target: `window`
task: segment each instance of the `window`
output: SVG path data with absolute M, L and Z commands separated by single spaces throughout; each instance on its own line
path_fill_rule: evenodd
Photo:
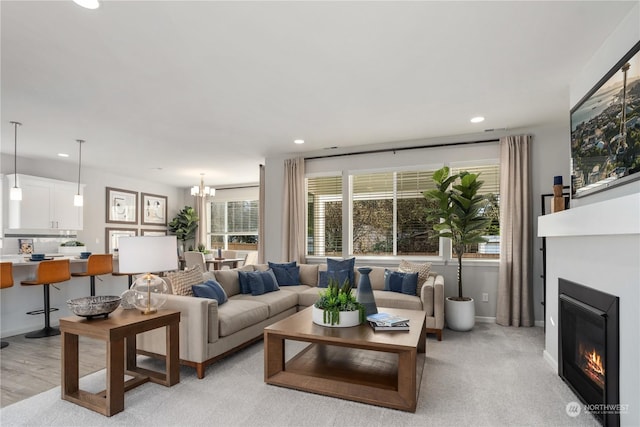
M 237 201 L 215 202 L 210 202 L 210 226 L 209 239 L 211 248 L 222 248 L 232 250 L 257 250 L 258 234 L 258 200 L 251 200 L 249 201 Z
M 307 179 L 307 254 L 321 256 L 342 256 L 342 177 L 339 175 Z
M 392 256 L 397 255 L 438 255 L 439 241 L 431 237 L 435 234 L 432 225 L 427 220 L 427 201 L 422 194 L 426 189 L 434 188 L 431 178 L 433 171 L 419 171 L 373 173 L 352 175 L 351 180 L 352 204 L 352 254 L 357 255 Z
M 350 242 L 344 253 L 359 256 L 442 256 L 448 259 L 452 254 L 440 254 L 441 247 L 450 252 L 450 245 L 441 245 L 431 223 L 427 220 L 430 203 L 423 195 L 424 191 L 435 188 L 431 178 L 435 169 L 355 173 L 349 176 L 348 194 L 343 194 L 342 175 L 337 175 L 307 178 L 307 256 L 343 256 L 343 241 Z M 474 173 L 481 173 L 481 179 L 484 183 L 481 192 L 489 197 L 489 202 L 483 214 L 493 219 L 488 233 L 490 242 L 481 244 L 470 245 L 464 257 L 481 258 L 498 258 L 500 249 L 499 226 L 499 164 L 481 165 L 464 163 L 451 167 L 452 174 L 464 170 Z M 343 215 L 347 215 L 348 221 L 343 221 Z
M 451 173 L 454 174 L 464 171 L 481 174 L 479 178 L 484 183 L 478 193 L 487 196 L 488 202 L 486 207 L 483 212 L 483 215 L 491 219 L 491 224 L 488 229 L 486 237 L 489 241 L 486 243 L 474 244 L 467 247 L 463 256 L 466 258 L 498 259 L 500 254 L 499 199 L 499 165 L 495 164 L 490 165 L 455 167 L 451 167 Z

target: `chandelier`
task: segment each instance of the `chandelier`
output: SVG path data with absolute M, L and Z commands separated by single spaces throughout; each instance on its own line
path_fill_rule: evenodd
M 204 174 L 201 174 L 201 178 L 199 186 L 193 186 L 191 189 L 191 195 L 193 196 L 204 197 L 215 196 L 215 189 L 204 185 L 204 181 L 203 178 Z

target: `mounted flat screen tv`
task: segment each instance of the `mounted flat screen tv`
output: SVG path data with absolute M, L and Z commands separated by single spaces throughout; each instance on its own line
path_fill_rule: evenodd
M 638 42 L 594 87 L 571 111 L 571 157 L 572 197 L 583 196 L 640 178 L 640 42 Z

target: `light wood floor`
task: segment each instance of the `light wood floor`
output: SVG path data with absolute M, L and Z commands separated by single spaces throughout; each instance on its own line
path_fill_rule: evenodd
M 61 372 L 61 336 L 33 339 L 27 339 L 22 335 L 11 337 L 4 337 L 2 341 L 10 342 L 9 346 L 0 350 L 0 407 L 4 407 L 55 387 L 60 386 Z M 106 350 L 104 342 L 84 337 L 79 337 L 80 360 L 79 369 L 80 377 L 105 368 Z

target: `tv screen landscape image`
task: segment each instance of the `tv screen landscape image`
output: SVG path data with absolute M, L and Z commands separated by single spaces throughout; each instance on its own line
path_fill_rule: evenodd
M 571 111 L 571 161 L 572 193 L 573 197 L 580 197 L 616 185 L 640 178 L 640 41 L 607 74 Z

